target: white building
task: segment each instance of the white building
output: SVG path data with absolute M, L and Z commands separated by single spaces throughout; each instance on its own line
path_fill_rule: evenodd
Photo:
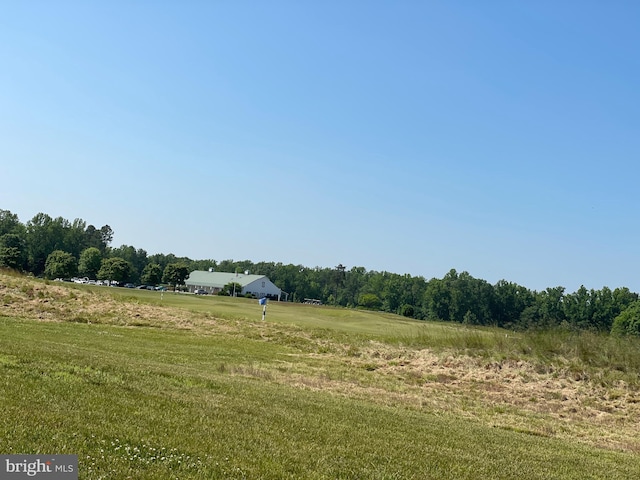
M 242 289 L 240 292 L 236 292 L 236 295 L 252 294 L 257 298 L 267 297 L 271 299 L 275 299 L 280 300 L 282 291 L 264 275 L 257 275 L 237 273 L 202 271 L 193 271 L 185 281 L 188 291 L 192 293 L 197 290 L 204 290 L 211 294 L 215 294 L 221 290 L 226 284 L 235 283 L 241 285 Z

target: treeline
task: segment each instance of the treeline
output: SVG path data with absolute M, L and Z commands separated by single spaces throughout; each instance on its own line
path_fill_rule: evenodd
M 362 267 L 344 268 L 313 268 L 275 263 L 260 263 L 223 261 L 217 266 L 222 271 L 240 271 L 245 270 L 266 275 L 284 291 L 289 292 L 291 300 L 319 299 L 323 303 L 395 313 L 408 317 L 426 320 L 441 320 L 474 325 L 496 326 L 513 329 L 554 328 L 586 329 L 610 332 L 616 319 L 638 303 L 639 296 L 625 287 L 612 290 L 607 287 L 597 290 L 581 287 L 574 293 L 566 293 L 563 287 L 548 288 L 542 291 L 533 291 L 515 283 L 502 280 L 493 285 L 466 272 L 459 273 L 452 269 L 442 279 L 434 278 L 427 281 L 424 277 L 366 270 Z M 622 333 L 640 333 L 640 323 L 626 318 Z
M 209 268 L 215 266 L 215 261 L 195 261 L 173 255 L 158 254 L 149 256 L 145 250 L 125 245 L 115 248 L 110 246 L 114 233 L 108 224 L 98 228 L 80 219 L 70 221 L 61 217 L 53 218 L 46 214 L 40 212 L 25 224 L 21 223 L 16 215 L 9 211 L 0 209 L 0 267 L 8 268 L 52 279 L 79 276 L 95 279 L 106 279 L 121 283 L 129 282 L 137 284 L 142 283 L 156 285 L 161 283 L 174 284 L 181 284 L 192 270 Z
M 125 245 L 116 248 L 110 247 L 114 231 L 107 225 L 97 228 L 80 219 L 71 222 L 60 217 L 54 218 L 40 212 L 25 224 L 21 223 L 16 215 L 6 210 L 0 210 L 0 266 L 51 278 L 79 276 L 153 285 L 162 283 L 182 284 L 190 271 L 212 269 L 228 272 L 246 271 L 267 276 L 286 293 L 288 301 L 299 302 L 317 300 L 325 304 L 390 312 L 417 319 L 449 321 L 474 325 L 493 325 L 511 329 L 556 328 L 586 329 L 640 335 L 640 303 L 638 294 L 626 288 L 591 290 L 582 287 L 573 293 L 566 293 L 564 287 L 555 287 L 537 292 L 503 279 L 494 285 L 465 273 L 452 270 L 441 279 L 373 271 L 360 267 L 309 268 L 305 266 L 270 262 L 195 260 L 170 254 L 148 255 L 145 250 Z

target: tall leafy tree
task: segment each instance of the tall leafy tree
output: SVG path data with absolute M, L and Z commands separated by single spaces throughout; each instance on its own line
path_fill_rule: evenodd
M 160 265 L 163 271 L 168 264 L 173 263 L 178 263 L 178 258 L 174 254 L 171 253 L 167 254 L 154 254 L 148 257 L 148 263 L 156 263 Z
M 146 250 L 140 249 L 136 249 L 134 246 L 123 245 L 119 247 L 112 249 L 109 256 L 122 258 L 128 261 L 132 265 L 131 277 L 131 281 L 138 283 L 142 273 L 148 262 Z
M 443 320 L 447 321 L 451 319 L 450 309 L 450 305 L 452 301 L 451 296 L 451 292 L 444 280 L 433 278 L 427 284 L 424 295 L 424 304 L 426 305 L 427 313 L 427 318 L 434 320 Z
M 65 220 L 62 222 L 63 228 L 62 234 L 63 238 L 63 246 L 64 250 L 79 258 L 81 253 L 85 248 L 85 236 L 86 222 L 81 219 L 77 218 L 71 223 Z
M 103 260 L 97 275 L 98 279 L 120 282 L 126 282 L 130 281 L 132 272 L 132 266 L 127 260 L 117 257 L 111 257 Z
M 534 294 L 526 288 L 515 283 L 509 282 L 505 280 L 500 280 L 494 287 L 494 302 L 492 306 L 492 316 L 496 324 L 501 327 L 509 327 L 518 325 L 521 316 L 525 309 L 534 304 Z
M 105 250 L 110 244 L 112 242 L 114 233 L 112 229 L 109 225 L 105 225 L 100 228 L 100 237 L 101 243 L 104 247 Z
M 221 272 L 226 272 L 231 273 L 235 272 L 237 265 L 234 261 L 230 259 L 219 261 L 217 270 Z
M 9 268 L 20 271 L 24 270 L 27 266 L 26 259 L 26 247 L 24 239 L 19 235 L 14 233 L 6 233 L 0 237 L 0 267 Z
M 86 248 L 93 247 L 98 248 L 103 255 L 105 254 L 107 249 L 113 238 L 113 231 L 109 225 L 105 225 L 98 230 L 94 225 L 88 225 L 84 232 L 84 239 L 83 243 Z
M 361 291 L 366 282 L 366 269 L 363 267 L 359 267 L 353 266 L 346 274 L 344 283 L 341 291 L 341 295 L 347 306 L 354 306 L 358 305 Z M 298 271 L 303 266 L 294 266 L 294 273 Z
M 85 230 L 84 235 L 84 244 L 86 248 L 96 248 L 102 253 L 104 253 L 104 249 L 102 244 L 99 230 L 93 225 L 88 225 Z
M 358 304 L 365 309 L 374 310 L 379 310 L 382 306 L 382 302 L 378 296 L 372 293 L 366 293 L 361 295 L 360 296 Z
M 640 337 L 640 301 L 636 301 L 630 305 L 614 319 L 612 326 L 611 333 L 615 335 L 631 335 Z
M 639 299 L 638 293 L 631 292 L 626 286 L 621 288 L 616 288 L 613 292 L 613 296 L 615 308 L 618 312 L 622 312 L 627 308 L 633 303 Z
M 184 285 L 185 281 L 188 276 L 190 272 L 188 266 L 182 263 L 173 263 L 167 265 L 164 270 L 162 280 L 163 282 L 174 286 L 175 289 L 179 285 Z
M 227 284 L 226 284 L 219 293 L 220 295 L 233 296 L 239 296 L 242 290 L 242 285 L 239 283 L 235 282 L 231 282 Z
M 38 213 L 32 219 L 27 222 L 26 227 L 28 256 L 29 270 L 35 274 L 39 274 L 44 271 L 46 259 L 50 253 L 54 251 L 57 240 L 51 234 L 51 227 L 53 223 L 53 219 L 49 215 L 42 213 Z
M 45 276 L 50 279 L 59 278 L 70 278 L 76 275 L 77 271 L 77 260 L 72 254 L 59 250 L 57 250 L 49 254 L 45 263 Z
M 539 305 L 541 314 L 542 326 L 546 327 L 560 325 L 565 319 L 565 315 L 563 305 L 565 287 L 559 286 L 557 287 L 550 287 L 539 294 L 536 300 Z
M 24 227 L 19 220 L 18 216 L 7 210 L 0 209 L 0 236 L 11 233 L 20 235 L 24 231 Z
M 95 280 L 101 267 L 103 257 L 101 251 L 95 247 L 91 247 L 82 251 L 79 261 L 78 270 L 80 275 L 88 277 Z
M 162 267 L 156 263 L 149 263 L 144 267 L 141 277 L 141 282 L 145 284 L 154 286 L 158 284 L 162 281 L 163 271 Z
M 32 272 L 36 274 L 41 274 L 44 270 L 46 260 L 49 254 L 56 250 L 68 251 L 69 253 L 80 252 L 81 248 L 77 248 L 75 242 L 76 235 L 71 234 L 74 227 L 69 221 L 61 217 L 53 218 L 46 214 L 42 213 L 38 213 L 26 224 L 26 237 L 29 267 Z M 75 226 L 82 225 L 82 221 L 78 220 Z
M 254 265 L 250 271 L 253 273 L 257 273 L 265 275 L 269 278 L 285 292 L 291 294 L 295 289 L 297 275 L 299 274 L 299 266 L 290 264 L 288 265 L 269 263 L 263 263 Z
M 345 279 L 345 273 L 346 267 L 340 263 L 340 264 L 335 267 L 334 273 L 334 277 L 333 281 L 335 282 L 335 299 L 334 303 L 339 303 L 339 296 L 341 293 L 342 286 L 344 285 Z
M 394 274 L 385 273 L 385 280 L 382 295 L 383 298 L 382 307 L 384 311 L 396 313 L 403 302 L 404 291 L 405 285 L 401 276 Z
M 593 312 L 592 291 L 588 291 L 583 285 L 577 291 L 572 294 L 566 294 L 563 299 L 562 306 L 564 318 L 567 322 L 575 327 L 583 329 L 590 328 Z
M 494 294 L 493 287 L 484 280 L 474 278 L 467 272 L 457 273 L 455 269 L 451 269 L 441 280 L 433 279 L 428 282 L 424 296 L 424 302 L 427 308 L 427 317 L 429 318 L 461 322 L 483 324 L 489 324 L 493 323 L 491 307 L 494 303 Z
M 211 268 L 215 270 L 217 265 L 216 260 L 201 260 L 187 261 L 187 259 L 182 259 L 183 262 L 189 264 L 191 271 L 198 270 L 203 271 L 207 271 Z M 147 259 L 150 263 L 154 262 L 152 256 Z M 175 262 L 175 259 L 170 262 L 166 263 L 171 263 Z M 165 267 L 161 267 L 162 269 Z

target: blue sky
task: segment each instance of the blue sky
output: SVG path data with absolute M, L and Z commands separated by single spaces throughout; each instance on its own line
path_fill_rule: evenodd
M 515 1 L 362 1 L 6 2 L 0 23 L 0 208 L 15 212 L 24 223 L 39 212 L 114 228 L 114 246 L 128 244 L 152 253 L 171 253 L 196 259 L 272 261 L 326 267 L 342 265 L 441 278 L 451 267 L 494 283 L 503 278 L 537 290 L 560 285 L 568 289 L 626 286 L 640 292 L 640 237 L 638 184 L 640 143 L 640 30 L 640 5 L 636 1 Z

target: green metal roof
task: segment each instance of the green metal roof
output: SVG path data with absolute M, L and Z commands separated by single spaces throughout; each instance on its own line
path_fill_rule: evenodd
M 257 280 L 268 277 L 261 275 L 254 275 L 250 274 L 221 272 L 197 271 L 192 271 L 185 282 L 188 285 L 193 285 L 211 287 L 221 288 L 232 282 L 240 284 L 243 287 Z

